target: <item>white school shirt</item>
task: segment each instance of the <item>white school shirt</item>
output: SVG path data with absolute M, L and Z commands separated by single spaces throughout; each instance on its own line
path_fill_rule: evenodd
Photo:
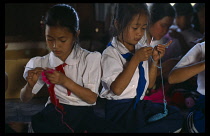
M 138 43 L 139 44 L 144 46 L 153 47 L 153 49 L 156 45 L 161 44 L 166 44 L 164 43 L 163 42 L 163 38 L 159 39 L 161 40 L 157 40 L 153 39 L 149 44 L 147 40 L 148 40 L 146 35 L 146 31 L 144 34 L 144 35 Z
M 199 62 L 205 60 L 205 42 L 201 42 L 203 43 L 198 43 L 190 49 L 186 55 L 184 56 L 183 57 L 176 65 L 173 69 L 175 69 L 185 66 L 196 63 L 197 62 Z M 201 72 L 200 72 L 197 77 L 197 86 L 198 84 L 197 90 L 200 94 L 205 95 L 205 70 Z
M 64 67 L 65 75 L 71 79 L 78 84 L 86 88 L 88 88 L 93 92 L 97 94 L 98 94 L 98 89 L 100 84 L 101 74 L 101 69 L 100 65 L 101 55 L 99 52 L 90 52 L 84 49 L 77 45 L 75 45 L 71 53 L 64 62 L 68 64 Z M 59 65 L 65 63 L 61 60 L 55 56 L 53 52 L 50 52 L 50 53 L 42 57 L 38 56 L 38 57 L 31 58 L 27 64 L 23 76 L 26 80 L 26 77 L 28 73 L 29 68 L 33 68 L 40 67 L 45 68 L 47 67 L 55 69 L 55 67 L 59 66 Z M 91 104 L 89 104 L 82 100 L 78 97 L 72 93 L 68 97 L 67 90 L 67 89 L 60 85 L 55 85 L 54 90 L 57 98 L 59 99 L 59 103 L 68 104 L 66 105 L 85 106 L 89 106 L 94 105 L 97 103 Z M 41 79 L 41 75 L 39 79 L 33 88 L 32 93 L 37 94 L 42 87 L 46 83 Z M 51 103 L 50 98 L 50 96 L 45 106 L 49 103 Z
M 130 82 L 126 88 L 122 93 L 120 96 L 115 95 L 110 89 L 111 84 L 116 78 L 123 70 L 123 66 L 124 67 L 126 63 L 126 59 L 122 57 L 121 53 L 122 54 L 125 54 L 129 52 L 129 51 L 123 44 L 118 41 L 117 41 L 116 37 L 113 37 L 113 39 L 111 42 L 112 46 L 107 47 L 103 52 L 102 55 L 101 63 L 102 69 L 102 79 L 101 77 L 103 87 L 101 92 L 100 95 L 101 98 L 105 98 L 109 100 L 117 100 L 130 98 L 134 98 L 136 95 L 136 89 L 138 85 L 139 75 L 139 71 L 138 66 Z M 144 91 L 141 97 L 140 96 L 141 101 L 144 97 L 149 83 L 148 70 L 148 61 L 143 61 L 143 65 L 145 73 L 146 83 Z M 136 50 L 144 46 L 138 44 L 134 46 Z

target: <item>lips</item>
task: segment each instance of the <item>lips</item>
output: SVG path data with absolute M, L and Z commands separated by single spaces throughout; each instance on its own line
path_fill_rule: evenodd
M 140 39 L 142 38 L 136 38 L 133 40 L 138 41 L 142 40 Z
M 60 54 L 62 52 L 60 51 L 52 51 L 56 54 Z

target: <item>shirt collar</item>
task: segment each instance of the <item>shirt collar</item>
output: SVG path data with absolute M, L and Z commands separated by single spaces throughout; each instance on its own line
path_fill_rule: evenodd
M 66 64 L 69 65 L 74 65 L 78 63 L 79 59 L 81 53 L 79 49 L 80 48 L 78 44 L 74 44 L 76 45 L 74 46 L 72 51 L 65 61 Z M 53 52 L 50 52 L 49 61 L 51 67 L 53 67 L 53 68 L 58 66 L 64 63 L 62 60 L 61 60 L 56 56 L 55 56 Z

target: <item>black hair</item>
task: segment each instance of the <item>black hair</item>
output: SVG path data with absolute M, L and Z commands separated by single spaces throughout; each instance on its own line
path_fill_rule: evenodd
M 193 8 L 191 4 L 192 3 L 175 3 L 173 6 L 175 9 L 177 16 L 189 16 L 193 15 L 194 11 L 193 12 Z
M 205 8 L 205 3 L 197 3 L 193 6 L 194 12 L 193 18 L 192 22 L 194 26 L 194 28 L 196 31 L 200 31 L 200 22 L 198 16 L 198 12 L 203 8 Z
M 79 19 L 78 15 L 76 11 L 72 6 L 65 4 L 57 4 L 53 6 L 47 11 L 45 18 L 43 16 L 42 20 L 44 31 L 46 26 L 46 25 L 51 26 L 59 26 L 68 28 L 69 31 L 75 36 L 76 36 L 77 32 L 79 29 Z M 74 37 L 77 38 L 76 42 L 77 41 L 78 42 L 78 37 Z
M 175 18 L 175 10 L 171 4 L 169 3 L 153 3 L 149 6 L 149 10 L 151 14 L 151 22 L 149 23 L 154 24 L 158 21 L 167 16 L 174 18 Z
M 146 3 L 116 3 L 115 6 L 115 10 L 113 18 L 110 26 L 110 30 L 113 36 L 117 36 L 121 33 L 123 32 L 123 31 L 127 26 L 133 17 L 135 15 L 140 14 L 144 14 L 148 16 L 148 22 L 149 20 L 150 15 L 148 9 L 148 8 Z M 114 24 L 115 20 L 116 20 L 118 24 L 117 29 Z

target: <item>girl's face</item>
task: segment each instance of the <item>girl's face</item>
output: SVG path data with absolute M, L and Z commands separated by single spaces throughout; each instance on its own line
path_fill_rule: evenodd
M 54 26 L 50 26 L 46 25 L 45 33 L 46 41 L 47 44 L 49 48 L 54 54 L 56 56 L 62 60 L 63 61 L 65 61 L 67 57 L 68 57 L 72 50 L 74 41 L 75 41 L 75 37 L 74 37 L 73 33 L 70 32 L 66 27 Z
M 148 24 L 148 19 L 146 15 L 142 14 L 141 15 L 137 14 L 139 15 L 135 15 L 128 25 L 123 31 L 124 32 L 120 34 L 118 38 L 119 38 L 119 41 L 123 43 L 127 48 L 132 45 L 133 46 L 135 46 L 137 44 L 144 34 Z
M 192 16 L 177 16 L 175 19 L 175 24 L 182 30 L 184 30 L 190 27 L 191 25 Z
M 160 40 L 168 31 L 170 26 L 172 25 L 174 18 L 167 16 L 165 17 L 160 20 L 159 20 L 155 23 L 150 26 L 150 33 L 155 40 Z

